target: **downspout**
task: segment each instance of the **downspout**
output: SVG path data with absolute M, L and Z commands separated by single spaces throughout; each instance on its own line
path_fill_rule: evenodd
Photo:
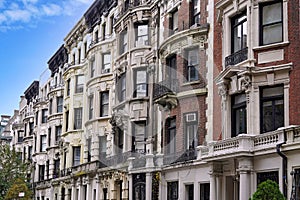
M 283 130 L 284 136 L 284 141 L 281 143 L 276 145 L 276 151 L 279 156 L 282 157 L 282 177 L 283 193 L 284 195 L 287 199 L 287 156 L 283 153 L 281 152 L 281 148 L 283 144 L 286 144 L 286 134 L 285 129 Z

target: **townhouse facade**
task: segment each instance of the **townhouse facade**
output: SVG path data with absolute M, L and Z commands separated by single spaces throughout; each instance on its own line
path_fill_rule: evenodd
M 15 114 L 11 129 L 13 136 L 12 144 L 19 151 L 22 158 L 32 163 L 34 172 L 30 173 L 35 200 L 62 199 L 94 199 L 121 199 L 148 200 L 164 199 L 239 200 L 249 199 L 261 182 L 268 179 L 276 181 L 287 199 L 300 199 L 299 123 L 298 71 L 299 59 L 299 14 L 298 1 L 263 1 L 153 0 L 96 0 L 64 39 L 64 43 L 47 62 L 50 74 L 45 81 L 33 81 L 20 100 L 19 111 Z

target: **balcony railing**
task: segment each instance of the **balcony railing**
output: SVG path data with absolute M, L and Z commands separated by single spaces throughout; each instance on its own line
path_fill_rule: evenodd
M 232 65 L 235 65 L 239 63 L 248 59 L 248 48 L 243 48 L 245 49 L 242 49 L 230 55 L 225 58 L 225 67 Z
M 166 154 L 164 157 L 164 165 L 174 164 L 176 163 L 185 162 L 193 160 L 195 160 L 197 156 L 196 156 L 197 154 L 196 149 L 192 148 L 184 151 L 177 152 L 172 154 Z
M 154 91 L 153 96 L 154 100 L 155 100 L 168 94 L 176 94 L 178 91 L 178 80 L 176 79 L 170 79 L 162 81 L 158 83 L 155 83 L 154 86 Z

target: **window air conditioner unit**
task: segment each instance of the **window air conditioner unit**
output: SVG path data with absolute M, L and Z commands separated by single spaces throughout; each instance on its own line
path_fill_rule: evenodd
M 103 69 L 102 72 L 103 73 L 109 73 L 110 71 L 110 69 L 108 67 L 107 69 Z
M 196 113 L 189 113 L 191 114 L 187 114 L 186 117 L 186 122 L 192 122 L 196 121 Z

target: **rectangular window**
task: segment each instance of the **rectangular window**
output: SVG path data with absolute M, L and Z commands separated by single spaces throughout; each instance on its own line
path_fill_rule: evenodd
M 78 52 L 78 62 L 80 65 L 81 61 L 81 49 L 79 47 Z
M 92 145 L 92 138 L 88 138 L 86 142 L 87 142 L 87 162 L 90 162 L 91 160 Z
M 111 69 L 111 53 L 104 53 L 106 54 L 102 54 L 102 74 L 109 73 Z
M 210 198 L 210 184 L 208 183 L 201 183 L 200 186 L 200 200 L 209 200 Z
M 192 16 L 191 22 L 191 26 L 195 24 L 200 24 L 200 0 L 192 0 L 191 13 L 191 18 Z
M 278 171 L 268 171 L 270 172 L 265 172 L 257 173 L 257 185 L 258 185 L 262 182 L 266 181 L 267 180 L 271 180 L 277 183 L 279 183 L 279 180 Z
M 68 79 L 67 82 L 66 86 L 67 84 L 67 96 L 71 95 L 70 94 L 70 79 Z
M 44 178 L 45 174 L 45 165 L 39 165 L 39 181 L 43 181 L 45 177 Z
M 52 114 L 53 100 L 51 98 L 49 101 L 49 114 L 51 115 Z
M 146 134 L 146 122 L 136 122 L 134 123 L 133 124 L 134 129 L 133 127 L 132 146 L 132 151 L 135 152 L 143 154 L 146 153 L 146 144 L 145 142 L 147 137 Z
M 94 104 L 94 95 L 93 94 L 88 97 L 89 107 L 89 119 L 90 121 L 93 117 L 94 107 L 93 102 Z
M 198 124 L 197 113 L 187 113 L 189 114 L 184 114 L 184 119 L 185 125 L 184 123 L 185 137 L 185 148 L 188 149 L 193 149 L 197 147 L 198 143 Z
M 174 154 L 176 151 L 176 118 L 175 117 L 167 119 L 167 131 L 166 129 L 167 134 L 166 136 L 167 154 Z
M 34 130 L 34 123 L 33 122 L 29 122 L 29 135 L 32 135 Z
M 103 160 L 106 156 L 106 152 L 107 146 L 106 136 L 101 136 L 97 137 L 99 138 L 99 158 L 100 162 L 102 158 Z
M 17 137 L 18 135 L 17 139 L 18 137 L 18 143 L 19 143 L 23 142 L 24 132 L 22 131 L 17 131 Z
M 51 144 L 51 133 L 52 135 L 51 131 L 51 127 L 49 127 L 48 130 L 48 145 L 50 148 Z
M 105 22 L 102 26 L 102 40 L 105 40 L 106 36 L 106 24 Z
M 47 123 L 48 113 L 48 109 L 42 109 L 42 123 Z
M 170 35 L 171 35 L 177 32 L 178 30 L 178 12 L 177 10 L 175 11 L 172 13 L 171 12 L 170 25 Z
M 62 126 L 60 125 L 61 126 L 56 126 L 55 129 L 55 139 L 56 143 L 60 140 L 62 131 Z
M 199 54 L 198 48 L 194 49 L 187 50 L 187 70 L 187 81 L 190 82 L 199 80 L 199 74 L 198 70 L 199 66 L 199 58 L 198 54 Z
M 83 92 L 84 84 L 84 75 L 77 75 L 76 78 L 76 84 L 75 93 L 81 93 Z
M 80 146 L 76 147 L 73 147 L 73 166 L 76 166 L 80 164 L 80 160 L 81 148 Z
M 124 53 L 128 50 L 128 39 L 127 30 L 123 30 L 125 31 L 121 32 L 120 37 L 120 51 L 119 53 L 120 55 Z
M 108 189 L 107 188 L 103 188 L 103 193 L 104 199 L 102 200 L 107 200 L 108 199 L 107 194 L 108 196 Z
M 293 187 L 292 191 L 292 195 L 290 196 L 294 197 L 290 199 L 292 199 L 299 200 L 300 198 L 300 169 L 295 169 L 293 172 L 293 181 L 292 185 L 293 183 L 292 189 Z
M 170 200 L 178 200 L 178 181 L 173 181 L 175 182 L 168 182 L 167 185 L 167 199 Z
M 263 133 L 276 130 L 277 129 L 284 126 L 284 95 L 283 86 L 277 86 L 275 87 L 271 87 L 261 88 L 260 92 L 261 98 L 261 104 L 260 102 L 261 110 L 261 132 Z
M 98 30 L 95 31 L 94 39 L 94 43 L 98 43 L 98 42 L 99 38 L 98 40 L 99 36 Z
M 118 91 L 119 102 L 121 102 L 125 100 L 126 98 L 126 73 L 125 73 L 123 74 L 122 74 L 118 81 L 118 87 L 119 93 Z
M 147 96 L 147 74 L 146 70 L 136 70 L 135 73 L 135 78 L 134 76 L 135 80 L 134 97 L 143 97 Z
M 63 97 L 61 96 L 62 97 L 57 97 L 57 113 L 62 113 L 63 111 Z
M 239 134 L 246 133 L 247 131 L 247 120 L 246 101 L 246 96 L 243 92 L 243 94 L 239 94 L 232 96 L 232 115 L 231 113 L 232 119 L 232 137 L 236 137 Z
M 48 180 L 49 178 L 49 168 L 50 162 L 48 159 L 46 162 L 46 176 Z
M 67 132 L 69 128 L 69 111 L 66 111 L 65 116 L 65 120 L 66 126 L 65 124 L 66 128 L 65 126 L 66 130 L 65 131 Z
M 100 117 L 103 117 L 108 116 L 109 112 L 109 91 L 104 91 L 106 92 L 101 92 L 100 95 Z
M 95 59 L 93 58 L 90 62 L 90 78 L 93 78 L 95 75 Z
M 32 152 L 33 154 L 32 150 L 33 150 L 32 146 L 29 146 L 28 151 L 28 160 L 31 161 L 32 157 Z
M 35 124 L 38 125 L 39 121 L 39 111 L 37 111 L 35 115 Z
M 117 129 L 114 139 L 114 143 L 116 147 L 116 155 L 121 154 L 123 152 L 124 138 L 124 131 L 122 129 L 118 128 Z
M 190 185 L 185 185 L 186 192 L 185 199 L 188 200 L 194 200 L 194 185 L 192 184 L 188 184 Z
M 59 177 L 60 167 L 60 160 L 58 159 L 56 160 L 54 160 L 54 165 L 53 174 L 53 178 L 58 178 Z
M 114 16 L 113 14 L 110 18 L 110 34 L 113 34 L 114 30 L 113 32 L 114 20 Z
M 135 33 L 136 37 L 135 39 L 136 43 L 135 46 L 138 47 L 146 45 L 149 45 L 149 35 L 148 24 L 137 24 L 139 25 L 135 25 Z
M 74 111 L 74 127 L 75 131 L 77 129 L 81 129 L 82 127 L 82 107 L 78 108 L 75 108 Z
M 260 45 L 264 45 L 271 44 L 284 41 L 283 40 L 283 23 L 282 6 L 282 2 L 276 1 L 272 1 L 274 2 L 262 3 L 261 3 L 259 8 L 260 14 Z
M 231 29 L 232 27 L 231 36 L 232 40 L 231 41 L 231 53 L 235 53 L 247 47 L 247 18 L 246 11 L 236 16 L 231 19 Z
M 46 135 L 41 135 L 40 138 L 40 152 L 45 152 L 46 150 L 47 144 Z

